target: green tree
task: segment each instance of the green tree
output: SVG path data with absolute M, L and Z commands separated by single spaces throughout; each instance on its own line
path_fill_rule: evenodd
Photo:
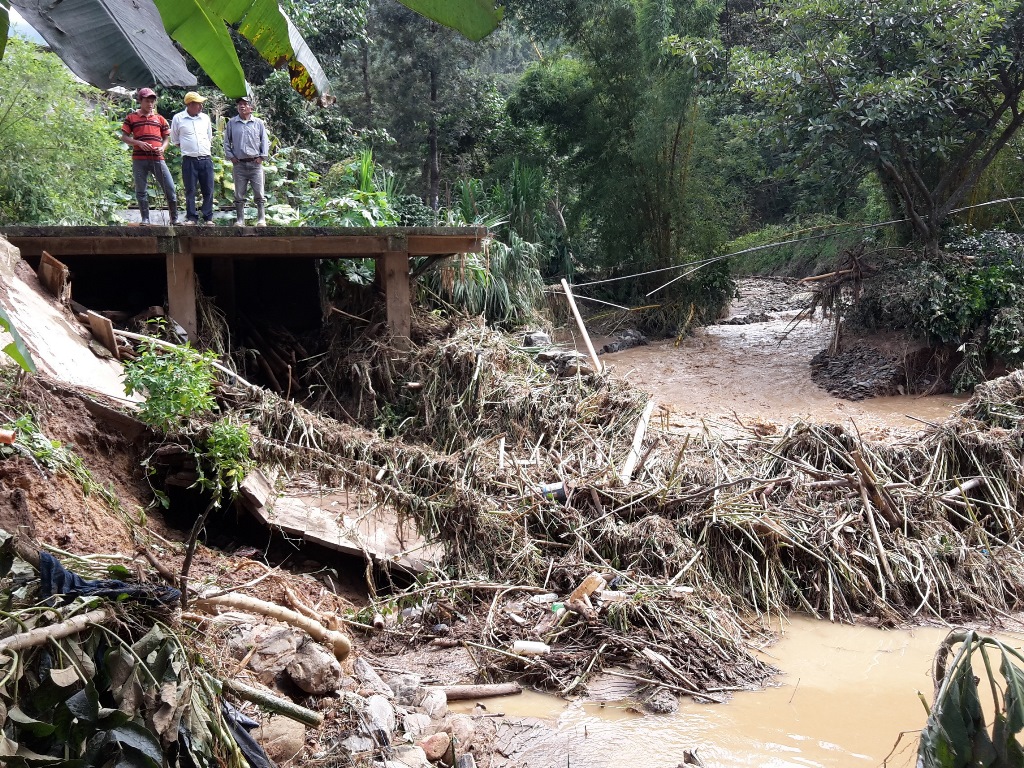
M 684 0 L 564 0 L 552 3 L 518 0 L 511 8 L 530 31 L 564 46 L 527 72 L 509 106 L 513 122 L 528 121 L 541 126 L 552 150 L 559 158 L 564 185 L 579 194 L 571 216 L 576 231 L 595 230 L 599 241 L 599 258 L 607 272 L 630 273 L 679 265 L 696 253 L 709 253 L 723 239 L 722 218 L 703 173 L 696 173 L 697 163 L 709 159 L 700 147 L 709 130 L 699 114 L 693 71 L 663 53 L 662 40 L 670 34 L 697 36 L 713 32 L 718 5 Z M 618 294 L 624 299 L 639 298 L 658 277 L 626 282 Z
M 1024 91 L 1024 10 L 1018 0 L 929 0 L 923 3 L 910 0 L 783 0 L 770 17 L 780 31 L 778 50 L 734 52 L 738 88 L 757 102 L 792 163 L 803 173 L 817 174 L 840 189 L 854 189 L 866 175 L 876 172 L 892 205 L 909 219 L 911 232 L 931 254 L 937 250 L 941 229 L 953 210 L 966 202 L 973 187 L 1024 122 L 1019 103 Z M 676 40 L 673 48 L 687 60 L 700 62 L 692 40 Z
M 109 213 L 104 207 L 104 199 L 115 186 L 124 184 L 123 146 L 111 138 L 112 127 L 103 93 L 77 81 L 56 56 L 19 39 L 10 39 L 5 56 L 0 62 L 0 223 L 93 223 L 104 220 Z

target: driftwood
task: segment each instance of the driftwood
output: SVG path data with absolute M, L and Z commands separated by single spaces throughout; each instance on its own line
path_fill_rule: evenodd
M 52 639 L 58 639 L 71 636 L 82 632 L 91 625 L 105 623 L 112 620 L 115 614 L 108 608 L 102 608 L 78 615 L 57 624 L 39 627 L 4 638 L 0 640 L 0 652 L 9 651 L 16 651 L 35 646 L 41 645 Z
M 284 716 L 296 721 L 312 727 L 319 727 L 323 721 L 323 717 L 320 713 L 274 696 L 269 693 L 230 679 L 221 680 L 224 689 L 267 710 Z
M 330 645 L 336 657 L 340 661 L 345 659 L 351 651 L 351 642 L 347 636 L 339 632 L 326 628 L 320 623 L 288 608 L 244 595 L 227 594 L 218 596 L 198 599 L 195 604 L 197 608 L 211 613 L 218 607 L 232 608 L 252 612 L 282 621 L 303 630 L 315 639 Z
M 593 365 L 595 372 L 599 374 L 603 372 L 604 367 L 597 354 L 575 302 L 574 297 L 567 281 L 562 279 L 561 284 L 579 329 L 584 339 L 588 354 Z
M 448 686 L 442 688 L 446 695 L 448 701 L 465 700 L 471 700 L 518 694 L 522 693 L 522 686 L 514 682 L 507 683 Z
M 653 399 L 648 401 L 639 419 L 630 450 L 619 474 L 621 485 L 625 486 L 629 484 L 640 458 L 640 451 L 655 405 Z

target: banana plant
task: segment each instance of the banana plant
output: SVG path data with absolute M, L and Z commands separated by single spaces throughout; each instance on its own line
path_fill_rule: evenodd
M 194 86 L 197 82 L 172 40 L 192 55 L 221 91 L 232 98 L 247 94 L 247 85 L 227 26 L 233 26 L 274 67 L 288 66 L 293 88 L 305 97 L 331 102 L 330 85 L 313 53 L 275 0 L 133 0 L 90 0 L 44 4 L 36 0 L 0 0 L 0 57 L 5 46 L 10 27 L 9 9 L 16 9 L 78 77 L 101 89 L 119 86 L 132 88 L 157 84 L 167 86 Z M 401 0 L 410 9 L 461 32 L 471 40 L 480 40 L 497 26 L 503 12 L 490 0 Z

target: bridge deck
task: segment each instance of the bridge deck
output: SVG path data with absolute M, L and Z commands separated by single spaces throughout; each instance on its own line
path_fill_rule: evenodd
M 397 337 L 409 337 L 411 326 L 410 257 L 433 257 L 481 251 L 488 234 L 485 227 L 433 228 L 419 227 L 373 228 L 256 227 L 137 226 L 36 227 L 18 226 L 0 227 L 0 234 L 21 250 L 22 256 L 37 257 L 45 251 L 54 257 L 163 257 L 166 262 L 168 313 L 194 337 L 197 327 L 194 267 L 196 258 L 217 260 L 218 274 L 230 276 L 234 260 L 266 258 L 310 258 L 314 259 L 375 258 L 385 294 L 388 325 Z

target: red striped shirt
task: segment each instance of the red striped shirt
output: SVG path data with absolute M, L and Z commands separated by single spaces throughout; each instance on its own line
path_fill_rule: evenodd
M 155 111 L 147 115 L 143 115 L 136 110 L 127 115 L 121 128 L 123 133 L 152 146 L 152 151 L 139 147 L 133 147 L 132 160 L 163 160 L 163 154 L 161 149 L 164 139 L 170 134 L 170 128 L 166 119 Z

